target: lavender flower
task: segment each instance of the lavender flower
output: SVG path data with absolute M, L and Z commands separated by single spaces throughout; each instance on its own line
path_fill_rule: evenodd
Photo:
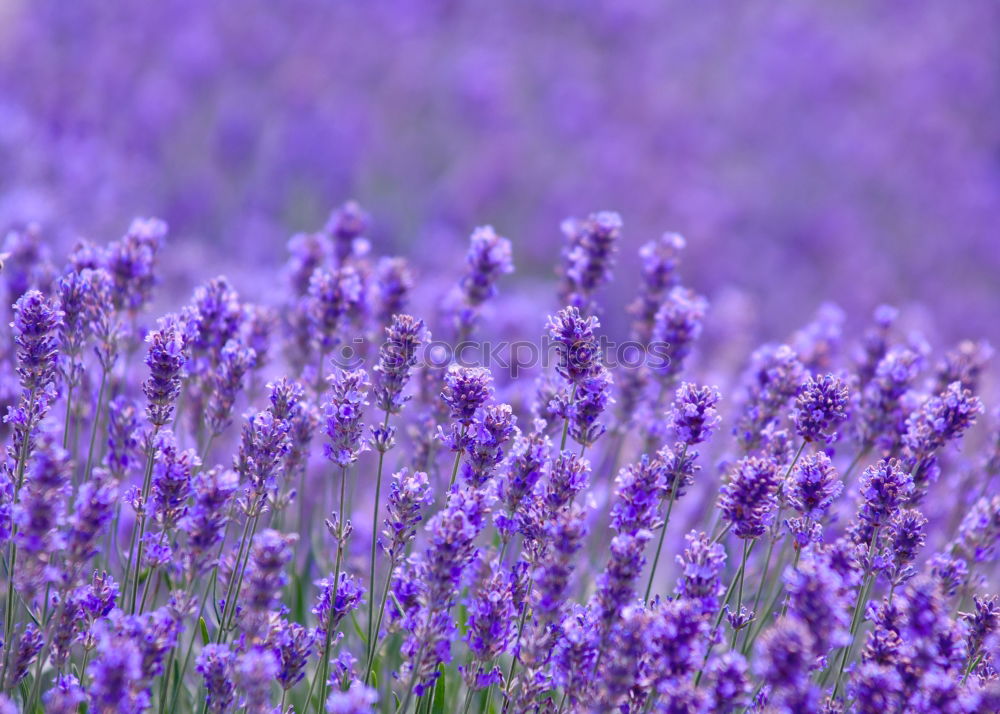
M 335 631 L 340 622 L 351 612 L 358 607 L 366 590 L 358 583 L 357 579 L 345 572 L 340 572 L 335 589 L 333 577 L 322 579 L 316 583 L 320 590 L 317 602 L 312 611 L 317 617 L 319 625 L 319 636 L 324 637 L 328 627 Z
M 105 462 L 111 474 L 117 479 L 124 479 L 140 459 L 139 420 L 136 405 L 120 394 L 112 400 L 108 407 L 108 435 Z
M 475 419 L 464 442 L 468 456 L 463 465 L 463 475 L 466 480 L 477 487 L 483 487 L 491 476 L 494 470 L 504 458 L 504 447 L 515 431 L 515 419 L 512 408 L 505 404 L 486 406 L 477 411 Z
M 543 498 L 546 506 L 552 513 L 563 509 L 571 503 L 577 494 L 588 486 L 590 473 L 590 463 L 585 459 L 568 451 L 561 451 L 554 459 L 548 477 Z
M 910 474 L 903 471 L 899 460 L 883 460 L 866 469 L 861 480 L 861 494 L 863 501 L 858 512 L 859 521 L 855 526 L 853 532 L 855 542 L 862 545 L 868 545 L 877 529 L 884 527 L 908 497 L 913 488 L 913 480 Z
M 450 410 L 450 417 L 464 427 L 470 426 L 478 409 L 487 403 L 493 397 L 493 379 L 488 369 L 476 367 L 463 367 L 451 366 L 445 376 L 445 384 L 440 397 Z
M 679 233 L 663 233 L 658 239 L 645 243 L 639 250 L 642 281 L 639 294 L 627 309 L 632 317 L 632 337 L 645 345 L 652 339 L 656 321 L 656 315 L 662 303 L 664 294 L 677 283 L 677 268 L 680 261 L 679 255 L 686 245 L 685 239 Z
M 240 602 L 252 615 L 264 617 L 280 602 L 281 591 L 289 580 L 285 570 L 293 554 L 293 547 L 297 539 L 297 535 L 284 535 L 272 529 L 268 529 L 254 536 L 252 544 Z
M 5 660 L 6 666 L 3 678 L 4 688 L 13 688 L 25 678 L 29 669 L 35 661 L 44 646 L 44 638 L 42 632 L 33 624 L 28 624 L 16 639 L 8 636 L 17 643 Z
M 423 321 L 404 314 L 394 314 L 391 318 L 391 324 L 385 328 L 386 338 L 379 351 L 379 362 L 375 369 L 375 382 L 374 393 L 376 406 L 388 413 L 398 413 L 409 398 L 402 395 L 403 390 L 410 378 L 410 373 L 417 360 L 417 352 L 427 336 Z
M 653 373 L 666 384 L 671 383 L 683 370 L 685 361 L 691 353 L 693 344 L 701 335 L 704 318 L 708 305 L 705 298 L 688 289 L 679 286 L 672 289 L 656 314 L 652 340 L 661 344 L 665 352 L 663 360 L 652 368 Z
M 187 570 L 193 575 L 198 575 L 214 565 L 216 547 L 222 540 L 228 519 L 228 513 L 230 501 L 238 486 L 238 477 L 235 472 L 218 467 L 197 473 L 192 480 L 192 488 L 194 495 L 194 504 L 188 511 L 181 524 L 181 528 L 187 533 L 186 550 Z
M 79 711 L 80 706 L 86 701 L 86 696 L 77 679 L 72 675 L 58 676 L 52 688 L 42 696 L 46 712 L 50 714 L 73 714 Z
M 721 398 L 718 388 L 713 386 L 700 386 L 685 382 L 678 389 L 670 414 L 670 419 L 673 430 L 678 440 L 687 446 L 692 446 L 706 441 L 721 421 L 716 408 Z
M 807 551 L 795 568 L 787 568 L 784 574 L 785 589 L 788 594 L 788 611 L 808 628 L 813 655 L 817 658 L 825 657 L 834 647 L 842 647 L 850 643 L 848 614 L 850 604 L 844 596 L 846 591 L 841 578 L 830 565 L 828 558 L 811 551 Z
M 930 398 L 909 418 L 904 443 L 912 453 L 914 460 L 924 459 L 951 441 L 958 439 L 975 421 L 976 417 L 983 412 L 982 402 L 967 389 L 963 389 L 961 383 L 956 381 L 950 384 L 940 395 Z
M 517 527 L 517 515 L 525 501 L 534 493 L 536 485 L 540 480 L 551 452 L 551 444 L 544 432 L 544 423 L 536 420 L 534 433 L 527 436 L 519 433 L 514 437 L 510 457 L 496 481 L 498 497 L 503 506 L 502 512 L 496 516 L 496 525 L 503 539 L 510 539 Z
M 719 503 L 723 518 L 732 527 L 734 534 L 743 539 L 755 539 L 763 535 L 770 523 L 777 501 L 776 493 L 779 477 L 773 460 L 754 457 L 747 457 L 738 462 L 729 477 L 729 481 L 722 487 Z
M 860 440 L 866 445 L 878 445 L 887 452 L 899 448 L 906 430 L 907 411 L 904 405 L 904 398 L 919 375 L 922 359 L 918 353 L 906 348 L 893 348 L 876 365 L 872 379 L 866 385 L 860 399 L 858 432 Z
M 397 563 L 402 559 L 407 545 L 416 534 L 416 527 L 422 519 L 421 510 L 431 502 L 431 493 L 427 474 L 419 471 L 412 472 L 405 468 L 393 475 L 390 484 L 382 546 L 391 563 Z
M 324 405 L 325 429 L 328 441 L 324 446 L 324 453 L 329 460 L 345 468 L 356 461 L 361 452 L 367 447 L 363 439 L 363 408 L 367 405 L 366 396 L 370 385 L 367 373 L 362 369 L 350 371 L 341 370 L 329 376 L 327 380 L 330 386 L 329 399 Z
M 283 459 L 290 447 L 288 437 L 288 423 L 275 417 L 269 410 L 253 413 L 248 413 L 242 430 L 239 450 L 234 460 L 234 468 L 249 485 L 252 495 L 259 501 L 275 488 L 275 480 Z
M 644 549 L 652 535 L 651 531 L 642 529 L 633 533 L 623 532 L 613 538 L 610 545 L 610 558 L 605 569 L 597 578 L 597 590 L 594 597 L 596 612 L 602 639 L 606 637 L 624 609 L 635 597 L 634 584 L 645 566 Z
M 656 529 L 660 524 L 659 508 L 666 490 L 666 470 L 661 461 L 643 455 L 637 463 L 624 467 L 615 479 L 615 501 L 611 509 L 611 525 L 617 534 L 634 534 L 640 531 Z
M 359 681 L 355 680 L 347 691 L 334 691 L 330 693 L 325 706 L 327 714 L 374 714 L 374 705 L 378 700 L 377 692 L 373 689 L 366 686 Z
M 279 684 L 284 691 L 290 691 L 305 675 L 305 670 L 314 645 L 317 640 L 317 632 L 296 623 L 292 623 L 280 618 L 268 634 L 268 643 L 279 658 L 280 665 Z
M 192 372 L 201 375 L 219 363 L 226 345 L 238 337 L 244 317 L 244 310 L 239 300 L 239 295 L 226 278 L 221 276 L 212 279 L 195 289 L 191 305 L 186 309 L 185 314 L 189 336 L 188 345 L 192 358 Z
M 559 375 L 572 385 L 578 388 L 581 384 L 595 375 L 600 367 L 600 354 L 594 332 L 600 325 L 598 319 L 592 316 L 584 317 L 576 306 L 571 306 L 559 311 L 554 317 L 550 316 L 547 323 L 549 334 L 557 347 L 558 362 L 556 368 Z
M 334 246 L 334 256 L 338 264 L 343 264 L 350 258 L 362 251 L 363 236 L 369 226 L 369 217 L 358 203 L 354 201 L 348 201 L 331 213 L 324 230 L 332 238 Z
M 112 518 L 118 495 L 118 485 L 105 470 L 96 469 L 89 480 L 82 483 L 79 488 L 74 509 L 69 519 L 66 541 L 66 560 L 78 569 L 100 552 L 99 543 L 102 539 Z
M 569 420 L 569 435 L 583 447 L 590 447 L 606 432 L 606 426 L 597 421 L 613 400 L 610 395 L 612 377 L 609 371 L 601 367 L 591 376 L 580 383 L 575 396 L 566 411 L 566 416 Z
M 143 391 L 147 398 L 147 417 L 154 427 L 162 427 L 171 421 L 177 399 L 179 395 L 184 365 L 187 359 L 187 353 L 184 335 L 175 316 L 168 316 L 159 320 L 159 329 L 152 332 L 146 337 L 149 347 L 145 361 L 150 370 L 150 377 L 143 383 Z
M 117 310 L 125 310 L 135 314 L 150 302 L 152 289 L 156 283 L 155 262 L 167 232 L 167 225 L 161 220 L 154 218 L 135 218 L 123 238 L 109 245 L 107 251 L 106 266 L 114 281 L 114 304 Z
M 376 316 L 381 324 L 388 324 L 394 315 L 403 313 L 407 308 L 409 297 L 414 285 L 414 278 L 407 262 L 403 257 L 381 258 L 376 266 L 375 277 L 377 292 L 377 309 Z
M 593 313 L 593 294 L 610 279 L 622 227 L 622 221 L 618 213 L 604 211 L 590 215 L 586 220 L 566 219 L 561 226 L 566 242 L 563 252 L 563 261 L 561 273 L 560 298 L 563 303 L 573 305 L 588 313 Z
M 892 583 L 897 586 L 915 575 L 912 565 L 926 540 L 925 528 L 928 520 L 916 509 L 902 509 L 893 514 L 888 526 L 887 538 L 889 543 L 890 561 L 886 565 L 886 573 Z
M 487 667 L 494 659 L 507 650 L 515 635 L 517 615 L 513 594 L 515 583 L 513 574 L 506 572 L 497 560 L 488 565 L 490 573 L 479 584 L 474 595 L 468 603 L 468 629 L 464 638 L 473 656 L 473 662 L 462 671 L 468 687 L 475 689 L 483 689 L 501 681 L 501 673 L 498 667 Z
M 202 464 L 192 448 L 181 452 L 171 430 L 164 430 L 158 434 L 154 443 L 154 455 L 151 496 L 154 515 L 162 530 L 171 530 L 185 514 L 187 510 L 187 502 L 191 492 L 191 476 Z
M 212 391 L 208 406 L 208 425 L 213 435 L 218 437 L 232 422 L 232 412 L 237 396 L 242 389 L 246 373 L 254 367 L 256 360 L 256 351 L 235 340 L 231 339 L 224 344 L 219 354 L 218 364 L 211 374 Z
M 811 377 L 806 380 L 797 396 L 792 418 L 797 434 L 807 441 L 819 441 L 830 444 L 837 439 L 836 427 L 846 419 L 849 396 L 847 387 L 839 378 L 830 373 L 817 378 Z
M 345 318 L 363 300 L 363 287 L 361 279 L 356 270 L 349 265 L 331 272 L 323 268 L 317 268 L 312 274 L 309 284 L 308 318 L 313 332 L 313 339 L 323 354 L 339 343 L 341 330 Z
M 719 599 L 723 593 L 724 587 L 721 581 L 721 573 L 726 561 L 726 552 L 721 544 L 713 543 L 707 534 L 703 532 L 697 533 L 693 531 L 684 537 L 687 545 L 682 554 L 675 558 L 682 571 L 674 591 L 679 598 L 688 600 L 696 604 L 700 613 L 706 615 L 717 612 L 720 606 Z
M 46 435 L 35 454 L 22 490 L 20 503 L 15 510 L 15 518 L 18 528 L 15 539 L 19 552 L 16 571 L 12 574 L 20 588 L 32 594 L 40 587 L 56 578 L 57 573 L 54 567 L 53 556 L 59 553 L 65 544 L 65 536 L 62 530 L 65 523 L 66 499 L 70 489 L 70 462 L 68 452 L 52 443 L 50 435 Z
M 270 650 L 258 648 L 253 648 L 241 655 L 235 665 L 236 680 L 244 693 L 244 704 L 247 714 L 270 714 L 272 710 L 270 703 L 270 691 L 271 683 L 280 675 L 280 664 L 275 654 Z
M 208 644 L 203 647 L 198 656 L 196 664 L 196 671 L 202 675 L 206 691 L 205 706 L 206 711 L 215 714 L 222 714 L 230 710 L 235 701 L 234 666 L 237 657 L 226 645 L 216 644 Z
M 815 521 L 822 520 L 829 511 L 833 503 L 843 490 L 843 485 L 829 457 L 823 452 L 817 452 L 812 454 L 808 454 L 799 459 L 784 489 L 785 499 L 789 506 L 805 518 Z
M 459 284 L 459 297 L 461 304 L 456 308 L 455 325 L 461 340 L 471 331 L 477 317 L 481 305 L 495 296 L 497 292 L 496 283 L 501 275 L 513 272 L 513 267 L 511 244 L 509 240 L 498 235 L 491 226 L 484 226 L 475 229 L 470 238 L 470 246 L 466 257 L 467 269 Z
M 17 372 L 23 390 L 27 393 L 35 393 L 43 390 L 53 383 L 56 377 L 56 366 L 59 347 L 59 332 L 63 317 L 54 300 L 46 299 L 38 290 L 28 290 L 13 306 L 14 320 L 10 325 L 14 333 L 14 341 L 17 347 Z
M 769 345 L 756 350 L 751 358 L 751 367 L 744 379 L 746 393 L 734 434 L 748 453 L 760 447 L 761 435 L 767 433 L 767 428 L 775 422 L 781 411 L 792 397 L 796 395 L 804 377 L 804 367 L 793 350 L 786 345 L 775 346 Z

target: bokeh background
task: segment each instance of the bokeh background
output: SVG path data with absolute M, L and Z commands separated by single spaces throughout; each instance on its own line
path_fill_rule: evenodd
M 704 2 L 545 0 L 526 2 L 251 0 L 236 2 L 116 0 L 0 0 L 0 226 L 38 220 L 54 245 L 85 236 L 102 242 L 119 236 L 134 215 L 161 215 L 171 226 L 170 278 L 182 293 L 215 272 L 229 272 L 244 291 L 283 260 L 289 234 L 320 228 L 332 207 L 354 197 L 370 212 L 375 250 L 409 256 L 423 273 L 460 272 L 468 232 L 487 222 L 512 239 L 521 283 L 550 281 L 561 243 L 560 219 L 601 209 L 617 209 L 626 221 L 617 285 L 606 297 L 611 323 L 631 296 L 637 246 L 669 228 L 688 236 L 684 279 L 761 338 L 783 337 L 831 298 L 864 323 L 877 302 L 892 302 L 949 341 L 967 336 L 997 338 L 1000 193 L 1000 4 L 987 0 L 957 2 Z

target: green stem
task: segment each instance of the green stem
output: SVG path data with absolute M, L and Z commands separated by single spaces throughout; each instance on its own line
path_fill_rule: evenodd
M 107 383 L 108 371 L 106 367 L 102 372 L 101 380 L 98 394 L 97 403 L 93 417 L 91 428 L 91 433 L 85 470 L 83 476 L 84 481 L 90 476 L 93 465 L 95 447 L 100 424 Z
M 378 523 L 380 500 L 380 492 L 385 452 L 380 449 L 378 457 L 373 511 L 369 582 L 369 608 L 367 626 L 367 647 L 369 654 L 374 647 L 374 635 L 373 631 L 374 619 L 375 585 L 375 578 L 378 532 Z M 386 409 L 383 424 L 383 430 L 387 430 L 390 414 Z
M 133 561 L 133 551 L 136 551 L 135 567 L 129 609 L 129 613 L 134 613 L 135 611 L 144 545 L 143 538 L 145 530 L 149 496 L 154 459 L 155 449 L 154 443 L 160 427 L 154 426 L 147 448 L 147 459 L 141 496 L 141 512 L 138 516 L 138 527 L 133 529 L 133 538 L 129 553 L 129 564 L 126 570 L 125 588 L 128 593 L 128 577 L 132 569 Z
M 673 472 L 673 477 L 667 509 L 662 526 L 655 555 L 653 561 L 645 595 L 645 603 L 649 603 L 658 563 L 662 550 L 665 539 L 665 535 L 669 524 L 672 510 L 680 484 L 679 483 L 681 475 L 678 469 Z M 678 464 L 682 465 L 686 456 L 687 447 L 685 443 Z
M 850 642 L 843 650 L 833 690 L 832 698 L 836 699 L 847 662 L 854 644 L 861 620 L 861 616 L 873 579 L 873 574 L 868 572 L 859 590 L 853 613 L 850 631 Z M 868 552 L 868 560 L 870 561 L 874 552 L 878 536 L 879 529 L 875 527 Z

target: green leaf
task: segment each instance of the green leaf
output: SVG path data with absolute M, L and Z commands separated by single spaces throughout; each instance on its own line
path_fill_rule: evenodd
M 446 677 L 443 667 L 439 667 L 440 675 L 435 685 L 433 696 L 433 701 L 431 707 L 432 714 L 445 714 L 446 688 Z
M 201 634 L 203 645 L 208 645 L 211 641 L 208 630 L 206 622 L 204 617 L 199 617 L 199 627 Z

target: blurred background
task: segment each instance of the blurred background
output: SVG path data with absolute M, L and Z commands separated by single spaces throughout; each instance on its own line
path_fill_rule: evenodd
M 863 326 L 875 304 L 891 301 L 949 340 L 982 335 L 1000 343 L 997 323 L 1000 201 L 1000 4 L 987 0 L 927 4 L 892 0 L 826 3 L 533 0 L 529 2 L 262 0 L 235 2 L 112 0 L 0 0 L 0 227 L 36 220 L 55 246 L 83 236 L 102 242 L 119 237 L 134 215 L 159 215 L 171 225 L 170 257 L 163 262 L 180 294 L 213 274 L 227 271 L 250 297 L 264 288 L 253 278 L 278 269 L 291 233 L 320 229 L 332 208 L 353 197 L 371 214 L 374 250 L 410 257 L 419 273 L 460 274 L 468 233 L 477 224 L 490 223 L 513 241 L 522 296 L 549 289 L 562 240 L 562 218 L 606 208 L 621 212 L 625 226 L 616 284 L 605 297 L 611 328 L 634 291 L 637 246 L 669 229 L 686 235 L 685 281 L 760 339 L 782 337 L 809 319 L 823 300 L 834 300 Z

